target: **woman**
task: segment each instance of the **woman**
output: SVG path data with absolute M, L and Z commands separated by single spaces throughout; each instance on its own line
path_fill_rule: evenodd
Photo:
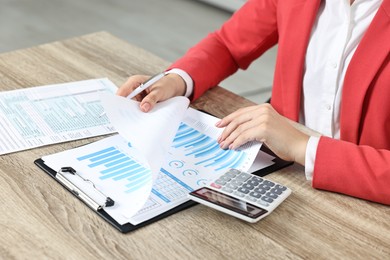
M 210 88 L 240 69 L 245 69 L 272 46 L 278 44 L 278 50 L 271 104 L 263 104 L 241 109 L 222 119 L 216 126 L 225 128 L 218 141 L 223 149 L 234 149 L 248 141 L 255 140 L 263 142 L 280 157 L 304 165 L 307 179 L 312 181 L 313 187 L 390 205 L 390 54 L 390 0 L 292 0 L 250 0 L 218 30 L 212 33 L 192 48 L 168 69 L 169 74 L 157 82 L 142 95 L 137 97 L 141 102 L 140 109 L 146 112 L 153 108 L 155 103 L 177 95 L 186 95 L 194 100 Z M 125 96 L 149 77 L 138 75 L 132 77 L 118 90 L 118 94 Z M 293 120 L 321 133 L 321 137 L 308 136 L 291 125 L 287 119 Z

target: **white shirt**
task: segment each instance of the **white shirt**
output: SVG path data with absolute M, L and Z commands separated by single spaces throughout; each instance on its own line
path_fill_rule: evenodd
M 351 6 L 349 0 L 322 0 L 316 20 L 314 24 L 306 54 L 305 65 L 305 72 L 303 82 L 303 93 L 300 115 L 300 122 L 310 128 L 327 136 L 338 139 L 340 138 L 340 106 L 343 83 L 346 71 L 350 61 L 360 41 L 376 13 L 383 0 L 355 0 Z M 305 167 L 305 172 L 307 180 L 312 180 L 316 152 L 319 140 L 319 137 L 310 137 L 306 150 Z M 193 81 L 187 73 L 179 69 L 174 69 L 174 73 L 181 75 L 185 82 L 187 87 L 186 96 L 191 96 L 193 89 Z
M 349 0 L 325 0 L 321 2 L 317 17 L 315 21 L 306 53 L 305 66 L 305 72 L 303 82 L 303 94 L 300 117 L 300 122 L 308 127 L 321 133 L 326 136 L 338 139 L 340 138 L 340 107 L 344 77 L 350 61 L 360 41 L 376 13 L 383 0 L 355 0 L 351 6 Z M 310 137 L 306 150 L 305 167 L 306 179 L 312 180 L 316 152 L 318 144 L 319 138 Z

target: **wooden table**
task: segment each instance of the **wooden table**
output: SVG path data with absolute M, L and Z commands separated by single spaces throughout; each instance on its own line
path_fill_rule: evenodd
M 201 205 L 197 205 L 128 234 L 121 234 L 32 163 L 34 159 L 93 141 L 98 138 L 91 138 L 0 156 L 0 197 L 1 213 L 0 258 L 7 259 L 228 259 L 390 259 L 390 207 L 333 193 L 313 189 L 305 179 L 302 167 L 290 166 L 267 177 L 288 186 L 293 190 L 292 195 L 269 216 L 255 224 L 249 224 Z M 153 74 L 166 68 L 167 62 L 106 32 L 101 32 L 43 45 L 0 55 L 0 90 L 7 90 L 87 79 L 107 77 L 120 86 L 131 74 Z M 213 89 L 192 105 L 221 117 L 240 107 L 253 104 L 247 100 L 218 87 Z

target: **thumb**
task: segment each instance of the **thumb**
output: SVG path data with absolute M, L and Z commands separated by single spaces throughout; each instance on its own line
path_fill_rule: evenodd
M 142 99 L 140 106 L 140 110 L 144 112 L 148 112 L 152 110 L 158 101 L 159 102 L 164 101 L 170 98 L 175 96 L 182 95 L 183 89 L 185 89 L 185 84 L 183 80 L 180 76 L 173 74 L 169 74 L 162 78 L 157 82 L 155 83 L 149 88 L 145 90 L 146 94 Z
M 159 91 L 156 89 L 147 94 L 142 100 L 140 103 L 140 110 L 144 112 L 148 112 L 152 110 L 158 101 L 162 101 L 158 94 Z

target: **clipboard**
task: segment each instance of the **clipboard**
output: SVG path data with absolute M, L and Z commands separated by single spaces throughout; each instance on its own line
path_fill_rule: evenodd
M 61 174 L 60 169 L 58 170 L 53 169 L 46 165 L 44 160 L 40 158 L 33 161 L 36 165 L 51 177 L 59 183 L 72 194 L 80 200 L 101 217 L 119 231 L 123 233 L 128 233 L 137 229 L 145 226 L 164 218 L 183 210 L 195 205 L 199 203 L 190 200 L 185 202 L 157 216 L 136 225 L 130 223 L 120 224 L 105 211 L 104 208 L 114 202 L 108 195 L 106 198 L 106 205 L 99 205 L 88 199 L 88 196 L 84 196 L 64 182 L 62 178 L 59 178 Z M 267 167 L 254 172 L 252 173 L 261 177 L 280 169 L 288 166 L 292 164 L 293 162 L 284 161 L 276 156 L 273 152 L 263 145 L 261 148 L 262 151 L 267 153 L 275 157 L 274 164 Z M 75 170 L 70 167 L 63 167 L 62 170 L 70 171 Z M 101 193 L 101 195 L 106 196 L 99 191 L 97 189 L 96 192 Z M 85 181 L 90 181 L 88 180 L 82 179 Z
M 127 233 L 147 225 L 164 218 L 187 208 L 197 204 L 197 203 L 192 201 L 188 201 L 155 217 L 143 222 L 136 225 L 130 224 L 132 223 L 127 223 L 122 225 L 113 219 L 104 209 L 104 206 L 97 209 L 91 207 L 91 205 L 84 199 L 76 194 L 75 194 L 74 190 L 70 189 L 67 185 L 60 181 L 56 176 L 59 172 L 47 166 L 43 160 L 40 158 L 33 162 L 41 169 L 51 177 L 59 183 L 66 189 L 85 204 L 92 210 L 95 212 L 106 221 L 114 227 L 119 231 L 123 233 Z

